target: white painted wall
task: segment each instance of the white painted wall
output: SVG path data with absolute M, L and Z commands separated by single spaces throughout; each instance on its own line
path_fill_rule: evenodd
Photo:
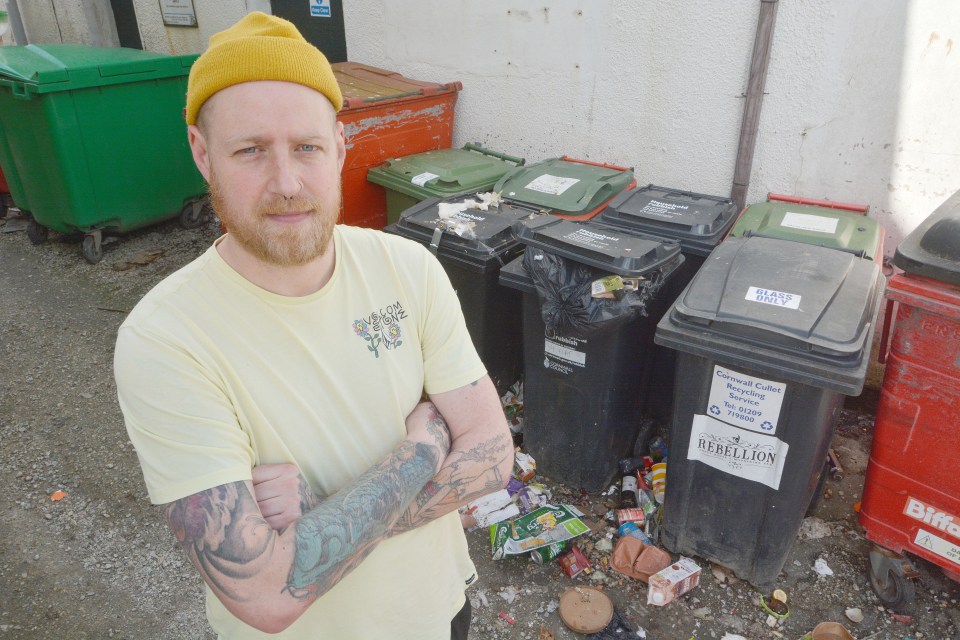
M 725 196 L 730 192 L 759 0 L 694 0 L 669 4 L 652 0 L 557 0 L 535 4 L 504 1 L 351 0 L 344 5 L 349 59 L 380 66 L 423 80 L 464 82 L 456 115 L 455 146 L 474 140 L 534 161 L 563 154 L 634 166 L 638 180 Z M 960 185 L 960 119 L 955 117 L 960 97 L 960 51 L 951 55 L 954 42 L 960 42 L 960 4 L 949 0 L 781 0 L 748 199 L 756 202 L 772 192 L 865 203 L 888 230 L 887 251 Z
M 111 6 L 109 0 L 49 0 L 42 2 L 35 0 L 17 0 L 17 6 L 24 24 L 24 30 L 30 44 L 73 43 L 101 47 L 119 47 L 119 40 Z

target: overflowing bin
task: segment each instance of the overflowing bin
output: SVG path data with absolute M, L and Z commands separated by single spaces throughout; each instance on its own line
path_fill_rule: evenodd
M 686 391 L 675 395 L 661 539 L 667 548 L 677 553 L 697 555 L 732 569 L 737 575 L 761 588 L 774 584 L 816 489 L 845 395 L 859 395 L 866 375 L 875 318 L 885 286 L 879 265 L 849 253 L 786 240 L 752 237 L 729 239 L 721 243 L 658 324 L 655 341 L 678 351 L 676 381 Z
M 521 377 L 522 370 L 520 293 L 498 286 L 501 266 L 518 256 L 524 250 L 512 231 L 512 224 L 538 215 L 533 208 L 505 201 L 488 205 L 481 204 L 478 197 L 472 195 L 426 200 L 405 211 L 398 223 L 386 226 L 384 231 L 414 240 L 428 247 L 438 258 L 457 293 L 469 332 L 476 348 L 498 390 L 502 394 Z
M 188 145 L 182 111 L 189 70 L 196 56 L 168 56 L 125 48 L 99 48 L 76 45 L 31 45 L 0 48 L 0 164 L 4 169 L 15 205 L 32 216 L 27 232 L 32 242 L 43 242 L 48 228 L 63 233 L 83 232 L 82 254 L 91 263 L 102 258 L 101 233 L 106 230 L 124 232 L 180 215 L 186 227 L 202 222 L 199 201 L 206 191 L 205 182 L 195 166 Z
M 549 215 L 515 226 L 519 240 L 527 246 L 524 255 L 500 269 L 500 284 L 523 292 L 524 448 L 536 459 L 538 471 L 555 480 L 591 491 L 603 490 L 615 472 L 617 461 L 631 453 L 640 428 L 641 384 L 652 359 L 654 322 L 646 309 L 684 261 L 678 244 L 591 221 L 575 222 Z
M 419 202 L 432 198 L 447 198 L 490 190 L 502 176 L 517 166 L 524 165 L 524 159 L 514 157 L 473 144 L 467 144 L 461 149 L 440 149 L 387 160 L 383 165 L 370 169 L 367 175 L 368 181 L 386 188 L 387 224 L 398 222 L 401 213 Z
M 883 228 L 878 222 L 866 216 L 869 207 L 865 205 L 844 203 L 776 194 L 770 194 L 766 202 L 754 204 L 746 208 L 729 232 L 729 237 L 757 236 L 778 238 L 819 245 L 849 252 L 881 264 L 883 259 Z
M 609 164 L 597 163 L 563 156 L 516 168 L 502 177 L 492 188 L 506 199 L 519 202 L 539 208 L 542 212 L 573 220 L 586 220 L 596 216 L 611 199 L 626 189 L 632 189 L 637 185 L 632 169 Z
M 601 222 L 678 242 L 685 260 L 661 293 L 651 312 L 656 323 L 701 267 L 707 257 L 723 239 L 737 219 L 738 210 L 732 199 L 652 185 L 625 191 L 610 201 L 597 218 Z M 645 412 L 653 418 L 667 418 L 672 408 L 676 351 L 656 345 L 649 384 L 644 385 Z
M 451 148 L 454 119 L 454 109 L 461 83 L 455 82 L 440 84 L 413 80 L 398 73 L 354 62 L 342 62 L 331 65 L 344 98 L 343 108 L 338 114 L 338 121 L 343 122 L 347 151 L 342 173 L 343 215 L 341 222 L 352 225 L 381 229 L 387 224 L 387 208 L 384 188 L 367 180 L 368 171 L 390 159 L 432 150 Z
M 960 405 L 960 192 L 951 197 L 898 246 L 892 263 L 904 272 L 892 276 L 887 287 L 887 323 L 894 322 L 878 406 L 859 519 L 868 539 L 879 545 L 870 554 L 870 583 L 884 605 L 895 610 L 910 609 L 915 593 L 913 564 L 903 555 L 905 551 L 938 565 L 954 580 L 960 580 L 960 476 L 957 472 L 957 453 L 960 449 L 960 431 L 956 428 L 957 410 Z

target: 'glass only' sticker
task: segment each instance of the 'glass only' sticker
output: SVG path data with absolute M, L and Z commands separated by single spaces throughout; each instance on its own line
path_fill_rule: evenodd
M 801 299 L 800 295 L 752 286 L 748 288 L 745 300 L 749 301 L 762 303 L 797 310 L 799 307 Z
M 778 490 L 789 447 L 787 443 L 773 436 L 758 434 L 734 427 L 708 416 L 697 414 L 693 419 L 687 455 L 688 460 L 697 460 L 713 468 L 747 480 L 757 482 Z

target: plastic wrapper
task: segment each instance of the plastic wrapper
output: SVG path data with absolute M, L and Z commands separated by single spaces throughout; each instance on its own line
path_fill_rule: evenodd
M 640 279 L 633 284 L 637 288 L 626 287 L 612 291 L 613 297 L 595 297 L 594 282 L 606 282 L 611 274 L 599 269 L 529 246 L 524 255 L 523 263 L 537 290 L 543 322 L 548 330 L 564 335 L 586 337 L 597 332 L 613 329 L 646 314 L 648 304 L 658 291 L 663 279 L 658 272 L 650 279 Z

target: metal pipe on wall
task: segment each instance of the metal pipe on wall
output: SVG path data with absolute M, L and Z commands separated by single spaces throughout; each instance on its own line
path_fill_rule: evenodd
M 8 0 L 8 13 L 13 34 L 16 44 L 21 46 L 29 44 L 27 39 L 25 30 L 16 0 Z
M 759 16 L 751 62 L 740 134 L 731 195 L 731 198 L 741 210 L 745 204 L 747 192 L 749 187 L 765 84 L 779 0 L 761 0 Z

